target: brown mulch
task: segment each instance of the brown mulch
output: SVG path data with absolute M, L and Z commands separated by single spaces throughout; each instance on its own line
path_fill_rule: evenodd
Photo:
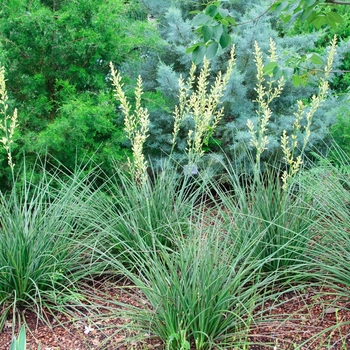
M 118 349 L 120 350 L 157 349 L 161 348 L 162 344 L 159 340 L 148 339 L 147 342 L 136 342 L 128 340 L 134 335 L 129 332 L 126 327 L 130 320 L 118 318 L 116 315 L 121 308 L 114 303 L 122 303 L 142 308 L 142 306 L 139 302 L 142 293 L 134 288 L 133 289 L 128 280 L 122 279 L 119 281 L 103 280 L 95 281 L 90 281 L 86 287 L 87 294 L 92 303 L 97 304 L 97 308 L 93 309 L 87 307 L 86 310 L 81 309 L 80 311 L 85 317 L 77 316 L 75 320 L 74 317 L 58 314 L 54 316 L 49 314 L 46 315 L 46 322 L 38 320 L 35 313 L 27 310 L 24 311 L 25 321 L 27 328 L 27 350 L 37 350 L 40 344 L 40 350 L 63 350 Z M 12 339 L 12 330 L 11 315 L 0 336 L 0 350 L 9 350 Z M 19 327 L 15 327 L 15 335 L 19 332 Z
M 350 299 L 337 298 L 339 294 L 334 289 L 318 287 L 311 287 L 300 292 L 292 292 L 283 294 L 275 300 L 268 301 L 264 306 L 262 321 L 252 326 L 248 340 L 255 344 L 250 346 L 250 350 L 280 349 L 289 350 L 296 349 L 307 350 L 350 349 Z M 138 290 L 132 288 L 126 280 L 120 282 L 110 281 L 98 281 L 90 284 L 90 289 L 95 292 L 96 300 L 104 297 L 105 303 L 100 302 L 100 307 L 85 318 L 76 320 L 66 316 L 58 315 L 56 321 L 53 316 L 48 316 L 49 326 L 42 322 L 38 323 L 34 313 L 29 311 L 24 312 L 27 325 L 27 350 L 36 349 L 40 343 L 41 350 L 73 350 L 104 349 L 109 350 L 164 349 L 164 345 L 158 339 L 146 340 L 141 343 L 125 342 L 131 335 L 125 327 L 130 320 L 123 320 L 115 316 L 111 316 L 107 311 L 113 305 L 113 301 L 123 302 L 138 307 L 142 307 L 139 300 L 142 295 Z M 12 336 L 12 325 L 9 319 L 0 337 L 0 350 L 9 350 Z M 255 310 L 260 314 L 260 310 Z
M 337 286 L 337 290 L 325 287 L 310 287 L 303 291 L 287 293 L 280 296 L 277 300 L 267 302 L 264 306 L 264 322 L 259 323 L 256 327 L 252 327 L 250 339 L 252 341 L 271 345 L 250 346 L 251 350 L 256 349 L 263 350 L 272 348 L 290 350 L 294 349 L 307 350 L 350 349 L 350 298 L 344 298 L 345 293 L 350 296 L 348 288 Z M 343 289 L 340 298 L 338 291 Z

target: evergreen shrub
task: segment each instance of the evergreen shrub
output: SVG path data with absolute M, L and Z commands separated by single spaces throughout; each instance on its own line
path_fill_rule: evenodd
M 264 63 L 268 55 L 268 46 L 269 38 L 273 38 L 276 43 L 276 52 L 278 59 L 266 68 L 265 75 L 273 74 L 277 80 L 281 75 L 286 77 L 285 85 L 280 97 L 271 104 L 272 113 L 268 133 L 269 143 L 266 151 L 262 156 L 264 161 L 270 159 L 282 160 L 283 156 L 277 143 L 285 128 L 289 132 L 293 130 L 294 114 L 297 110 L 296 101 L 301 99 L 309 106 L 312 97 L 317 91 L 318 80 L 322 73 L 323 64 L 317 60 L 305 62 L 302 68 L 308 75 L 308 85 L 295 87 L 291 78 L 297 57 L 315 50 L 320 34 L 316 32 L 296 36 L 280 35 L 280 27 L 272 13 L 259 17 L 268 7 L 268 1 L 253 0 L 246 2 L 234 3 L 226 2 L 222 4 L 239 25 L 233 28 L 230 34 L 233 43 L 236 47 L 236 63 L 221 103 L 225 107 L 223 116 L 210 143 L 210 152 L 229 155 L 229 160 L 237 169 L 242 168 L 247 161 L 245 150 L 250 138 L 246 123 L 249 118 L 256 125 L 258 121 L 255 102 L 256 96 L 255 86 L 257 79 L 253 51 L 255 41 L 260 42 Z M 160 61 L 150 57 L 141 71 L 145 88 L 159 91 L 168 99 L 171 110 L 176 103 L 175 98 L 178 87 L 177 79 L 180 74 L 185 78 L 189 75 L 191 64 L 190 55 L 186 55 L 186 49 L 195 43 L 198 39 L 191 23 L 192 16 L 189 12 L 194 9 L 204 9 L 195 1 L 178 1 L 173 6 L 171 1 L 165 1 L 162 11 L 158 11 L 158 1 L 144 1 L 149 11 L 157 17 L 159 24 L 159 31 L 166 44 L 163 53 L 158 53 Z M 172 114 L 160 109 L 150 113 L 150 134 L 145 144 L 145 150 L 155 165 L 163 152 L 168 153 L 171 148 L 169 144 L 171 128 L 161 129 L 166 122 L 171 126 Z M 334 123 L 339 101 L 331 98 L 317 110 L 313 119 L 312 132 L 306 151 L 322 147 L 328 139 L 328 127 Z M 217 54 L 211 61 L 211 72 L 210 81 L 213 82 L 218 71 L 222 69 L 229 57 L 229 49 L 219 49 Z M 173 156 L 183 153 L 185 145 L 180 140 Z M 318 52 L 323 62 L 326 61 L 327 49 L 323 49 Z M 179 135 L 186 135 L 191 125 L 184 125 Z M 341 63 L 339 59 L 335 59 L 334 68 L 339 67 Z M 207 157 L 207 164 L 203 164 L 203 168 L 210 166 L 210 157 Z M 339 52 L 343 53 L 343 45 Z M 334 80 L 334 74 L 329 78 Z M 219 144 L 214 141 L 219 139 Z

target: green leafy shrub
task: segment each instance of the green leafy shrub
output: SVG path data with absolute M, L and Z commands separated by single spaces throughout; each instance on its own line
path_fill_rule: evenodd
M 8 73 L 9 106 L 15 105 L 20 109 L 19 118 L 20 127 L 16 130 L 20 137 L 13 155 L 15 163 L 20 164 L 24 151 L 27 164 L 35 163 L 38 152 L 44 159 L 48 152 L 53 157 L 64 163 L 66 169 L 73 170 L 76 163 L 88 162 L 86 155 L 95 154 L 97 162 L 105 165 L 104 172 L 110 170 L 113 157 L 125 162 L 127 145 L 122 134 L 122 126 L 118 119 L 115 106 L 106 88 L 110 60 L 119 67 L 126 61 L 131 66 L 151 47 L 160 45 L 155 27 L 144 18 L 135 19 L 133 15 L 139 6 L 121 1 L 97 1 L 87 0 L 76 2 L 58 1 L 60 2 L 24 1 L 14 2 L 5 0 L 0 13 L 0 31 L 1 63 Z M 0 174 L 6 180 L 7 170 L 0 169 Z

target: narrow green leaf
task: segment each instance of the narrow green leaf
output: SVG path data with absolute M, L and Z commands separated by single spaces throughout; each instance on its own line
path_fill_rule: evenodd
M 25 327 L 26 326 L 22 325 L 18 338 L 18 349 L 26 349 L 26 332 Z
M 10 350 L 16 350 L 17 347 L 16 342 L 16 338 L 14 337 L 11 343 Z
M 190 343 L 186 340 L 185 340 L 182 345 L 182 348 L 185 350 L 190 350 Z
M 217 42 L 212 42 L 208 47 L 206 53 L 206 57 L 208 60 L 214 58 L 218 50 L 218 46 L 219 46 Z

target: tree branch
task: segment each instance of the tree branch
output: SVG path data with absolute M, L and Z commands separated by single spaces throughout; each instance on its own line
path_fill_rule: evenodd
M 343 1 L 331 0 L 327 0 L 326 3 L 328 4 L 343 5 L 350 5 L 350 2 Z
M 263 13 L 252 19 L 244 22 L 239 22 L 234 25 L 237 26 L 248 24 L 256 21 L 257 21 L 261 18 L 267 13 L 269 12 L 272 7 L 276 2 L 278 0 L 273 0 L 273 2 L 271 4 Z

